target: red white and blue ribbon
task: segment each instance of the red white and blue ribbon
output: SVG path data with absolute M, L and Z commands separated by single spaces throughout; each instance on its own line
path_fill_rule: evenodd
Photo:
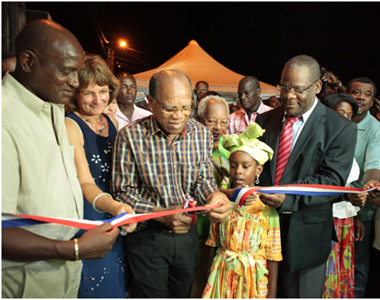
M 248 196 L 255 192 L 259 192 L 271 194 L 289 194 L 309 196 L 316 196 L 339 195 L 350 193 L 356 194 L 360 193 L 372 191 L 376 189 L 376 186 L 370 189 L 364 190 L 360 188 L 345 187 L 337 186 L 326 185 L 308 184 L 289 184 L 291 185 L 286 185 L 266 187 L 239 188 L 237 188 L 231 200 L 242 205 Z
M 209 210 L 221 206 L 218 204 L 214 205 L 209 205 L 197 207 L 192 207 L 174 210 L 163 211 L 159 212 L 140 214 L 131 214 L 123 213 L 111 219 L 103 220 L 97 220 L 95 221 L 83 219 L 75 219 L 54 217 L 50 217 L 21 214 L 2 214 L 2 228 L 21 226 L 34 225 L 46 223 L 53 223 L 77 228 L 87 230 L 94 228 L 106 222 L 111 223 L 113 228 L 128 224 L 135 223 L 155 218 L 181 213 L 188 213 Z
M 111 223 L 113 228 L 129 224 L 143 221 L 155 218 L 174 214 L 195 212 L 208 210 L 221 206 L 219 205 L 191 207 L 174 210 L 142 214 L 129 214 L 123 213 L 111 219 L 94 221 L 82 219 L 75 219 L 29 215 L 21 214 L 2 214 L 2 228 L 32 225 L 47 223 L 54 223 L 86 230 L 94 228 L 106 222 Z M 242 205 L 248 196 L 255 192 L 259 192 L 272 194 L 277 193 L 316 196 L 335 195 L 339 195 L 347 193 L 359 193 L 368 192 L 376 189 L 376 187 L 366 190 L 357 188 L 322 185 L 293 184 L 294 185 L 287 185 L 267 187 L 238 188 L 235 192 L 232 200 Z M 191 204 L 189 200 L 188 205 Z

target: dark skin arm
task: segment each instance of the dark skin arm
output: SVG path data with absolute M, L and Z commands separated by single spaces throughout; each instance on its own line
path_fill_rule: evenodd
M 2 254 L 4 259 L 19 261 L 33 261 L 54 259 L 67 260 L 75 260 L 74 241 L 66 241 L 49 239 L 20 228 L 14 227 L 2 229 Z M 111 230 L 111 224 L 105 223 L 87 232 L 78 240 L 79 250 L 79 259 L 93 259 L 102 258 L 110 251 L 120 231 L 117 227 Z
M 269 270 L 268 279 L 268 291 L 267 298 L 276 298 L 277 288 L 278 268 L 278 262 L 276 261 L 272 261 L 268 260 L 267 262 L 268 272 Z

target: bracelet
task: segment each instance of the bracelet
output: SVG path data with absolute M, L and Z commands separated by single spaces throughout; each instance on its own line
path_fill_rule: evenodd
M 78 240 L 76 237 L 74 240 L 75 259 L 76 261 L 79 260 L 79 247 Z
M 100 213 L 105 213 L 105 211 L 100 210 L 97 208 L 96 207 L 96 202 L 98 199 L 99 198 L 103 195 L 107 195 L 112 198 L 112 197 L 113 196 L 108 193 L 101 193 L 97 195 L 94 199 L 92 204 L 95 211 L 99 212 Z

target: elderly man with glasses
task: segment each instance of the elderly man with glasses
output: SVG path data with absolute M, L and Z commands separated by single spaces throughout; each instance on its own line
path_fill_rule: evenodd
M 265 186 L 292 184 L 319 184 L 339 186 L 344 186 L 349 174 L 353 160 L 355 150 L 357 129 L 354 123 L 339 115 L 319 102 L 316 97 L 322 87 L 320 70 L 317 62 L 314 58 L 304 55 L 300 55 L 291 59 L 285 64 L 282 74 L 280 83 L 277 87 L 280 92 L 283 108 L 273 110 L 258 116 L 256 122 L 266 130 L 262 140 L 275 150 L 275 155 L 270 163 L 266 164 L 260 178 L 261 184 Z M 303 298 L 318 298 L 323 297 L 326 263 L 330 251 L 331 241 L 335 236 L 333 229 L 332 204 L 339 196 L 309 196 L 274 194 L 263 194 L 260 199 L 270 206 L 277 208 L 280 215 L 280 224 L 283 255 L 284 260 L 279 264 L 278 297 Z
M 213 140 L 211 133 L 207 128 L 195 121 L 190 120 L 192 95 L 191 84 L 187 76 L 179 70 L 162 70 L 152 76 L 149 85 L 150 94 L 148 98 L 153 107 L 153 115 L 130 124 L 120 131 L 115 144 L 113 171 L 113 190 L 118 200 L 128 203 L 138 213 L 149 213 L 182 208 L 188 198 L 193 197 L 198 205 L 218 203 L 222 206 L 210 210 L 208 214 L 211 221 L 219 222 L 231 213 L 232 205 L 227 197 L 219 192 L 213 179 L 211 159 Z M 169 216 L 157 218 L 152 221 L 139 223 L 137 230 L 126 236 L 126 244 L 129 266 L 132 273 L 131 296 L 135 298 L 183 298 L 190 297 L 197 264 L 198 252 L 198 242 L 197 229 L 191 216 L 175 214 Z

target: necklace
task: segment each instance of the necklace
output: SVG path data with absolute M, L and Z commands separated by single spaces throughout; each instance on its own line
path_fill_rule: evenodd
M 92 125 L 97 132 L 97 133 L 101 133 L 104 129 L 105 127 L 104 122 L 101 116 L 100 118 L 100 122 L 98 124 L 100 123 L 103 126 L 99 129 L 96 128 L 96 124 L 92 123 L 89 119 L 85 118 L 83 119 L 87 122 Z

